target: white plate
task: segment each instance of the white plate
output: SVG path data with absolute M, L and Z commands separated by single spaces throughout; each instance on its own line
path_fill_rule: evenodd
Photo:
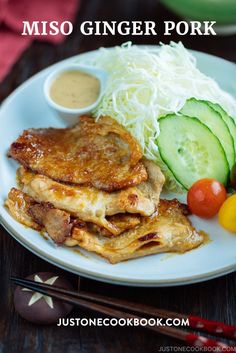
M 0 217 L 3 225 L 15 239 L 35 254 L 59 267 L 78 274 L 105 282 L 142 286 L 171 286 L 202 281 L 234 271 L 236 267 L 236 236 L 225 231 L 219 227 L 217 220 L 205 221 L 192 217 L 193 224 L 200 230 L 204 230 L 211 236 L 211 242 L 185 254 L 179 255 L 161 254 L 128 261 L 118 264 L 112 265 L 96 255 L 69 248 L 55 246 L 50 240 L 46 240 L 37 232 L 27 228 L 15 221 L 8 213 L 3 204 L 9 190 L 15 183 L 15 175 L 17 163 L 6 157 L 7 151 L 12 141 L 18 137 L 24 129 L 35 127 L 61 127 L 61 124 L 49 109 L 43 95 L 43 82 L 49 72 L 61 62 L 42 71 L 27 81 L 8 97 L 0 109 L 0 186 Z M 236 71 L 236 65 L 219 58 L 195 51 L 199 67 L 203 72 L 215 78 L 222 88 L 236 96 L 236 87 L 235 83 Z M 90 52 L 79 56 L 88 59 L 97 52 Z M 77 57 L 73 57 L 62 62 L 73 62 Z

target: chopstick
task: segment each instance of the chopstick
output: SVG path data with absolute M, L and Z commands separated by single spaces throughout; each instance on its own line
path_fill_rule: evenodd
M 100 295 L 81 292 L 80 293 L 63 289 L 58 287 L 53 287 L 50 285 L 45 284 L 41 284 L 40 288 L 47 290 L 49 289 L 56 288 L 58 293 L 70 295 L 70 296 L 91 301 L 102 304 L 115 307 L 121 309 L 123 309 L 144 315 L 148 315 L 157 317 L 170 318 L 189 319 L 189 327 L 199 330 L 203 330 L 211 334 L 215 334 L 219 336 L 225 337 L 236 340 L 236 326 L 228 325 L 220 322 L 207 320 L 201 318 L 201 317 L 182 314 L 152 307 L 145 304 L 135 303 L 121 299 L 116 298 L 116 299 L 106 296 L 100 296 Z M 30 284 L 34 285 L 39 283 L 31 280 L 26 280 L 13 277 L 11 278 L 14 282 L 16 281 L 21 282 L 23 285 Z
M 140 320 L 142 317 L 122 310 L 131 311 L 137 313 L 153 317 L 189 319 L 189 328 L 193 328 L 199 330 L 203 330 L 211 334 L 218 335 L 232 339 L 236 339 L 236 326 L 226 325 L 222 323 L 213 321 L 205 320 L 199 317 L 183 315 L 178 313 L 168 311 L 161 309 L 157 309 L 147 305 L 138 303 L 134 303 L 124 300 L 107 297 L 94 294 L 77 292 L 29 280 L 13 277 L 10 279 L 16 284 L 46 295 L 86 309 L 94 311 L 112 317 L 129 319 L 130 318 Z M 197 347 L 216 347 L 219 349 L 224 350 L 227 348 L 233 348 L 221 342 L 183 330 L 168 326 L 154 326 L 146 325 L 144 328 L 175 338 Z

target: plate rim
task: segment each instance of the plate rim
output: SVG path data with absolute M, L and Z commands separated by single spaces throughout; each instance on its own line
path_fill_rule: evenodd
M 184 285 L 206 281 L 211 279 L 231 273 L 236 271 L 236 260 L 235 263 L 214 271 L 205 272 L 204 274 L 187 276 L 182 278 L 165 280 L 146 280 L 130 279 L 114 276 L 107 274 L 106 275 L 97 273 L 96 271 L 86 270 L 86 268 L 80 268 L 78 265 L 74 266 L 64 262 L 60 258 L 56 258 L 36 247 L 30 242 L 10 225 L 6 220 L 0 208 L 0 222 L 7 232 L 22 245 L 37 256 L 54 265 L 70 272 L 98 281 L 120 285 L 144 287 L 163 287 Z M 55 67 L 82 56 L 91 55 L 98 52 L 99 49 L 93 50 L 78 54 L 57 62 L 45 68 L 33 75 L 15 89 L 2 103 L 0 109 L 0 114 L 7 104 L 10 104 L 11 100 L 13 100 L 18 93 L 26 87 L 31 84 L 31 82 L 43 73 L 51 70 Z M 222 60 L 228 64 L 232 65 L 236 68 L 236 64 L 223 58 L 199 51 L 190 50 L 190 52 L 212 57 L 214 59 Z M 156 45 L 142 45 L 138 47 L 156 48 Z M 110 47 L 106 49 L 114 49 L 114 47 Z

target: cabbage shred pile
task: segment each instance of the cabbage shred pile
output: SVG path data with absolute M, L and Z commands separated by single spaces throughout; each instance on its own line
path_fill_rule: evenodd
M 180 191 L 180 186 L 159 155 L 156 139 L 159 133 L 159 125 L 158 120 L 160 117 L 170 113 L 178 113 L 185 103 L 187 99 L 193 97 L 210 101 L 219 104 L 231 115 L 236 111 L 236 102 L 230 95 L 222 90 L 215 81 L 202 73 L 196 68 L 196 58 L 179 43 L 170 42 L 170 45 L 162 45 L 149 48 L 133 46 L 131 43 L 124 44 L 120 47 L 109 49 L 101 48 L 98 53 L 89 64 L 105 70 L 109 75 L 106 89 L 103 98 L 93 114 L 98 118 L 103 115 L 109 115 L 115 119 L 129 130 L 132 135 L 136 137 L 140 144 L 146 157 L 153 160 L 159 164 L 165 174 L 167 183 L 166 184 L 167 189 L 173 191 Z

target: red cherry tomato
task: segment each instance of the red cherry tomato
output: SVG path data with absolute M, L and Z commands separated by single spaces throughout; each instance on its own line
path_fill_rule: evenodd
M 187 200 L 188 206 L 191 212 L 196 215 L 203 218 L 210 218 L 217 214 L 221 206 L 225 200 L 227 196 L 226 190 L 223 184 L 214 179 L 206 178 L 195 182 L 189 190 L 187 196 Z

